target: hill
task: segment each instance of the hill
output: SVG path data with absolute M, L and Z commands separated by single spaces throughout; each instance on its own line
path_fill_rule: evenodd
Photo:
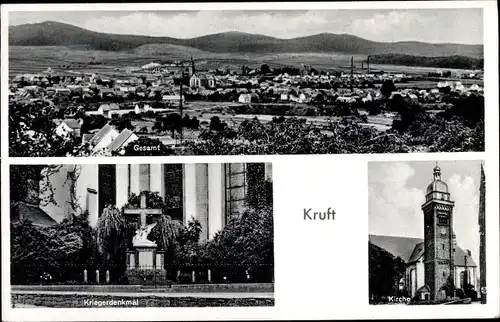
M 52 21 L 39 23 L 19 25 L 9 27 L 9 44 L 21 46 L 85 46 L 97 50 L 115 51 L 130 50 L 147 44 L 165 44 L 183 46 L 214 53 L 256 53 L 260 54 L 271 53 L 336 53 L 370 55 L 379 54 L 402 54 L 431 57 L 459 55 L 474 58 L 483 58 L 483 45 L 445 44 L 434 44 L 419 42 L 397 42 L 391 43 L 371 41 L 351 35 L 326 33 L 290 39 L 281 39 L 268 36 L 238 32 L 227 32 L 209 35 L 188 39 L 180 39 L 168 37 L 158 37 L 108 34 L 91 31 L 71 25 Z

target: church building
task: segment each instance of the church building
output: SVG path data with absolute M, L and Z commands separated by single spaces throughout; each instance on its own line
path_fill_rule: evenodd
M 406 263 L 406 272 L 399 284 L 400 289 L 406 289 L 410 297 L 418 296 L 423 300 L 440 300 L 452 295 L 447 288 L 448 280 L 452 281 L 456 288 L 465 289 L 469 283 L 478 291 L 477 270 L 477 265 L 472 258 L 469 250 L 464 251 L 456 242 L 456 237 L 453 230 L 453 212 L 454 202 L 448 190 L 447 184 L 441 180 L 441 169 L 436 165 L 433 172 L 433 180 L 428 186 L 426 190 L 425 202 L 422 206 L 423 215 L 424 233 L 423 239 L 419 238 L 373 235 L 369 235 L 369 241 L 373 244 L 384 249 L 394 256 L 399 257 Z
M 238 216 L 248 207 L 254 206 L 248 196 L 263 183 L 272 181 L 272 165 L 268 163 L 220 163 L 198 164 L 188 164 L 112 164 L 90 165 L 62 165 L 50 178 L 51 190 L 40 189 L 41 197 L 46 198 L 50 194 L 55 202 L 40 206 L 44 214 L 48 215 L 53 223 L 61 222 L 69 212 L 75 212 L 68 202 L 72 191 L 79 212 L 88 212 L 91 225 L 95 226 L 106 205 L 111 204 L 120 209 L 128 202 L 132 194 L 139 195 L 145 191 L 156 192 L 161 196 L 168 208 L 168 215 L 186 224 L 194 218 L 200 222 L 202 229 L 200 240 L 208 240 L 232 218 Z M 47 182 L 40 182 L 40 187 L 47 186 Z

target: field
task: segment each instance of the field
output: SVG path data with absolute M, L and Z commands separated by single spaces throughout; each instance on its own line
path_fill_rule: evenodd
M 199 69 L 227 69 L 240 70 L 243 64 L 255 69 L 265 63 L 272 67 L 276 67 L 289 65 L 299 67 L 303 64 L 311 66 L 315 69 L 329 71 L 349 71 L 351 55 L 339 54 L 298 53 L 262 54 L 223 54 L 206 52 L 188 47 L 169 45 L 156 45 L 152 44 L 139 47 L 133 50 L 116 52 L 89 50 L 85 48 L 74 48 L 59 46 L 9 46 L 9 73 L 11 77 L 21 73 L 34 73 L 44 71 L 49 67 L 56 71 L 70 73 L 98 73 L 110 76 L 121 76 L 126 75 L 126 67 L 138 67 L 151 62 L 159 62 L 169 60 L 188 60 L 192 54 Z M 383 70 L 387 72 L 404 72 L 416 75 L 420 75 L 443 70 L 438 68 L 398 66 L 390 65 L 377 65 L 371 64 L 371 70 Z M 354 55 L 355 72 L 361 71 L 362 63 L 367 57 Z M 451 72 L 466 72 L 468 71 L 454 70 Z M 91 64 L 98 61 L 99 65 Z

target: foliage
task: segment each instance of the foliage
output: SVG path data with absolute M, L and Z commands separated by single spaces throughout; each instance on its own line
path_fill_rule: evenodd
M 132 125 L 130 116 L 125 114 L 120 117 L 112 118 L 112 119 L 109 124 L 113 126 L 120 132 L 125 129 L 133 130 L 136 128 Z M 113 114 L 113 116 L 115 115 L 117 114 Z
M 11 260 L 12 284 L 34 283 L 39 282 L 41 271 L 48 271 L 56 279 L 67 279 L 72 277 L 73 271 L 67 269 L 68 265 L 86 264 L 97 260 L 95 235 L 88 221 L 88 213 L 79 215 L 70 215 L 58 224 L 46 227 L 33 225 L 31 221 L 27 220 L 11 224 Z
M 96 229 L 97 235 L 97 241 L 100 253 L 104 255 L 108 264 L 117 265 L 124 263 L 125 259 L 124 259 L 126 247 L 127 225 L 124 217 L 121 211 L 112 205 L 107 205 L 104 209 L 97 223 Z
M 405 273 L 405 263 L 401 258 L 393 256 L 393 255 L 381 248 L 369 242 L 369 291 L 370 295 L 379 296 L 395 295 L 399 281 Z
M 89 151 L 85 147 L 81 147 L 79 141 L 75 138 L 71 136 L 64 138 L 60 137 L 55 133 L 56 125 L 53 120 L 57 118 L 58 109 L 53 106 L 51 102 L 47 101 L 38 100 L 33 102 L 17 101 L 9 101 L 9 154 L 13 157 L 34 157 L 38 156 L 51 157 L 65 156 L 69 154 L 75 156 L 89 155 Z
M 410 55 L 400 54 L 380 54 L 378 55 L 371 55 L 370 58 L 371 62 L 375 64 L 380 64 L 401 65 L 408 66 L 433 67 L 459 69 L 478 69 L 483 68 L 484 60 L 463 56 L 456 55 L 444 57 L 427 57 Z
M 242 214 L 240 218 L 235 218 L 229 221 L 225 227 L 219 232 L 206 245 L 204 257 L 206 263 L 210 263 L 213 267 L 217 267 L 219 271 L 226 271 L 234 273 L 238 271 L 249 269 L 254 279 L 269 282 L 273 279 L 274 248 L 272 207 L 263 207 L 259 209 L 249 209 Z
M 200 134 L 199 141 L 185 143 L 195 155 L 229 155 L 252 154 L 314 154 L 337 153 L 353 153 L 408 152 L 408 148 L 405 144 L 405 139 L 392 133 L 381 133 L 374 129 L 361 126 L 361 119 L 354 117 L 343 118 L 338 121 L 330 121 L 328 128 L 323 131 L 309 123 L 305 119 L 280 117 L 274 118 L 271 123 L 263 124 L 256 118 L 242 122 L 238 128 L 236 137 L 230 138 L 212 131 L 204 131 Z
M 385 80 L 382 85 L 381 90 L 381 94 L 385 96 L 384 97 L 388 98 L 391 94 L 396 88 L 393 81 L 391 80 Z

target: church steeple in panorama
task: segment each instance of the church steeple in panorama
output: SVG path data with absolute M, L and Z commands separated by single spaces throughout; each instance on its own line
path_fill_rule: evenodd
M 193 58 L 192 54 L 190 57 L 189 74 L 190 77 L 196 73 L 195 67 L 195 63 L 193 59 Z

